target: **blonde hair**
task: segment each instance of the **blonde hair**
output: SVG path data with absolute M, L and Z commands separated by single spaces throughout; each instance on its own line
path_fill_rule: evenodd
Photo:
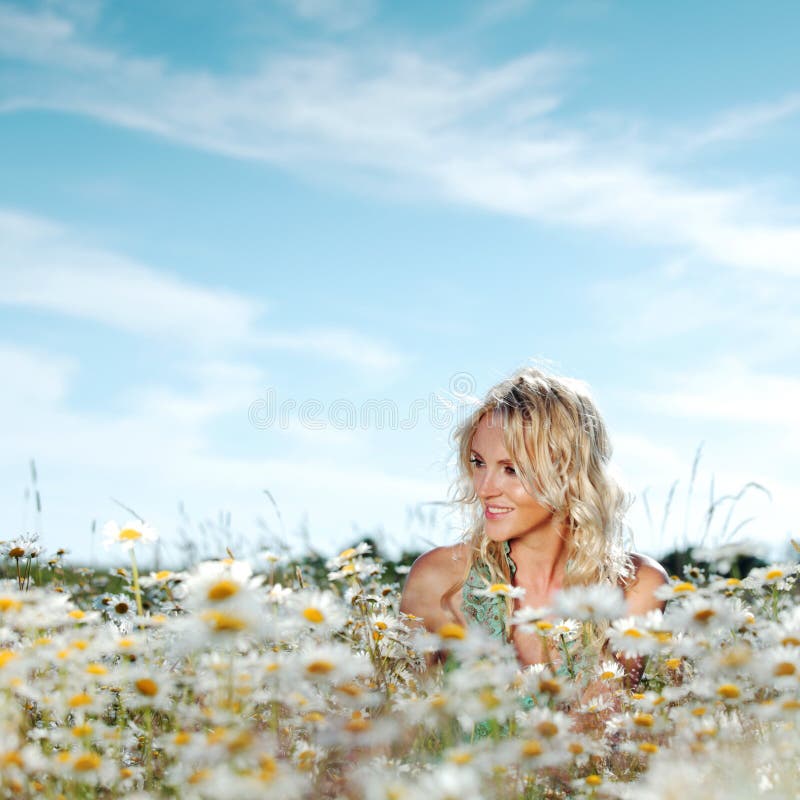
M 603 583 L 615 585 L 629 581 L 634 570 L 623 546 L 623 518 L 629 504 L 628 498 L 607 467 L 612 451 L 605 425 L 584 383 L 567 378 L 557 377 L 534 367 L 524 367 L 489 390 L 485 398 L 454 432 L 459 474 L 454 485 L 454 499 L 465 506 L 471 520 L 463 538 L 469 549 L 469 557 L 463 580 L 451 587 L 442 597 L 442 606 L 463 586 L 471 569 L 479 563 L 487 567 L 491 582 L 511 582 L 510 568 L 501 543 L 486 537 L 482 505 L 475 491 L 472 477 L 471 450 L 473 437 L 480 421 L 487 413 L 500 414 L 505 444 L 526 491 L 565 522 L 568 561 L 563 586 Z M 507 633 L 514 603 L 508 598 L 506 619 Z

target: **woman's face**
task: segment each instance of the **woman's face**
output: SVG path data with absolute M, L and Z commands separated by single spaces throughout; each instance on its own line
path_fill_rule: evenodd
M 484 509 L 486 536 L 495 541 L 505 541 L 550 527 L 554 513 L 528 493 L 518 475 L 504 443 L 501 414 L 487 413 L 480 420 L 471 443 L 471 459 L 475 492 L 481 501 Z

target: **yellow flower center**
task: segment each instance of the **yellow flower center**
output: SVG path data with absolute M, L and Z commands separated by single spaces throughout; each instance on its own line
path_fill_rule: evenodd
M 596 774 L 590 774 L 585 779 L 585 783 L 589 786 L 595 787 L 602 784 L 602 777 Z
M 322 623 L 325 619 L 324 614 L 317 608 L 313 607 L 309 607 L 303 610 L 303 617 L 309 622 L 316 624 Z
M 24 768 L 24 762 L 19 751 L 14 750 L 3 754 L 0 758 L 0 762 L 4 765 L 14 765 L 21 769 Z
M 717 692 L 722 698 L 729 699 L 735 699 L 739 697 L 741 693 L 740 689 L 735 684 L 729 683 L 719 685 Z
M 463 640 L 466 636 L 466 632 L 463 626 L 459 625 L 456 623 L 447 623 L 439 628 L 438 633 L 439 636 L 444 639 L 456 639 Z
M 557 735 L 559 731 L 558 725 L 548 720 L 544 720 L 537 725 L 536 729 L 538 733 L 547 738 L 551 738 Z
M 795 664 L 787 661 L 777 663 L 773 671 L 773 675 L 777 677 L 790 676 L 795 674 L 797 670 Z
M 694 619 L 699 622 L 704 623 L 708 621 L 716 615 L 716 611 L 710 608 L 705 608 L 697 611 L 693 616 Z
M 91 663 L 87 665 L 86 670 L 87 673 L 92 675 L 99 676 L 105 675 L 108 673 L 108 669 L 104 665 L 96 663 Z
M 509 592 L 511 591 L 511 587 L 505 583 L 495 583 L 490 586 L 488 590 L 490 593 Z
M 158 693 L 158 684 L 150 678 L 142 678 L 135 681 L 135 686 L 139 693 L 148 697 L 155 697 Z
M 121 530 L 118 536 L 118 541 L 134 541 L 138 540 L 142 538 L 142 533 L 136 529 L 130 528 L 126 528 Z
M 453 763 L 459 765 L 463 765 L 467 764 L 471 762 L 473 758 L 471 754 L 467 752 L 461 752 L 449 755 L 449 760 Z
M 640 713 L 633 716 L 633 721 L 636 726 L 649 728 L 653 726 L 654 722 L 653 714 L 645 713 Z
M 340 559 L 347 559 L 351 558 L 356 555 L 356 548 L 347 548 L 340 553 L 339 556 Z
M 236 594 L 240 588 L 239 584 L 233 581 L 226 579 L 222 579 L 210 587 L 207 595 L 209 600 L 216 602 L 224 600 Z
M 784 576 L 784 571 L 778 568 L 774 568 L 770 570 L 765 574 L 765 580 L 775 580 Z
M 210 777 L 211 773 L 210 769 L 203 768 L 198 770 L 197 770 L 190 775 L 187 780 L 189 784 L 194 785 L 198 784 L 206 780 Z
M 22 602 L 12 597 L 5 596 L 0 598 L 0 612 L 6 612 L 10 610 L 16 611 L 22 609 Z
M 275 760 L 271 757 L 267 755 L 262 755 L 259 759 L 259 768 L 260 766 L 259 778 L 263 781 L 270 781 L 275 777 L 278 768 Z
M 101 757 L 95 753 L 84 753 L 76 758 L 73 765 L 74 769 L 79 772 L 86 772 L 96 770 L 101 764 Z
M 643 742 L 639 744 L 638 749 L 642 752 L 648 754 L 654 754 L 658 752 L 659 748 L 655 743 L 649 742 Z
M 539 681 L 539 689 L 544 693 L 552 695 L 556 695 L 560 693 L 562 689 L 561 684 L 555 680 L 545 678 Z
M 696 587 L 692 583 L 688 582 L 681 582 L 673 585 L 673 593 L 677 594 L 681 593 L 694 592 L 696 591 Z
M 73 696 L 69 699 L 68 704 L 71 708 L 76 708 L 88 705 L 91 705 L 92 699 L 88 694 L 84 693 L 80 693 Z
M 344 727 L 347 731 L 355 733 L 360 733 L 367 730 L 372 726 L 369 720 L 359 716 L 355 716 L 349 720 Z
M 211 624 L 212 629 L 218 632 L 237 632 L 246 628 L 246 622 L 242 619 L 233 615 L 215 611 L 209 611 L 202 614 L 202 619 Z
M 315 675 L 324 675 L 330 673 L 335 669 L 335 665 L 331 661 L 323 660 L 314 660 L 306 667 L 306 671 Z
M 535 757 L 541 755 L 543 751 L 541 744 L 538 740 L 532 739 L 523 742 L 522 750 L 522 754 L 527 757 Z
M 173 743 L 177 746 L 183 746 L 187 744 L 191 741 L 191 733 L 184 731 L 182 731 L 175 734 L 173 738 Z
M 479 697 L 482 704 L 487 710 L 491 710 L 500 705 L 500 700 L 491 688 L 486 688 L 481 691 Z
M 4 667 L 8 663 L 16 657 L 16 653 L 10 650 L 0 650 L 0 668 Z

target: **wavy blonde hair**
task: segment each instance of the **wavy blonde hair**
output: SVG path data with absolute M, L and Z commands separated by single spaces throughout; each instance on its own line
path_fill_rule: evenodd
M 479 563 L 487 567 L 492 582 L 511 583 L 510 567 L 503 551 L 503 543 L 490 540 L 485 534 L 483 510 L 473 485 L 473 467 L 470 462 L 472 441 L 479 422 L 488 413 L 500 414 L 505 445 L 527 492 L 565 522 L 568 561 L 563 586 L 603 583 L 615 585 L 628 583 L 633 575 L 632 563 L 623 546 L 624 514 L 629 504 L 628 497 L 608 470 L 612 450 L 606 427 L 584 383 L 567 378 L 554 376 L 534 367 L 524 367 L 489 390 L 485 398 L 454 432 L 458 463 L 458 476 L 453 487 L 454 500 L 466 507 L 471 521 L 462 539 L 469 548 L 468 564 L 462 580 L 450 588 L 442 597 L 443 608 L 464 583 L 471 569 Z M 507 601 L 506 632 L 510 636 L 509 620 L 514 606 L 510 597 Z

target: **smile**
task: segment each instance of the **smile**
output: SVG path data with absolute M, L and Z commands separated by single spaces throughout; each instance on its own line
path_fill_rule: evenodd
M 493 506 L 488 505 L 485 509 L 485 516 L 490 519 L 496 519 L 503 516 L 513 510 L 513 509 L 505 507 Z

